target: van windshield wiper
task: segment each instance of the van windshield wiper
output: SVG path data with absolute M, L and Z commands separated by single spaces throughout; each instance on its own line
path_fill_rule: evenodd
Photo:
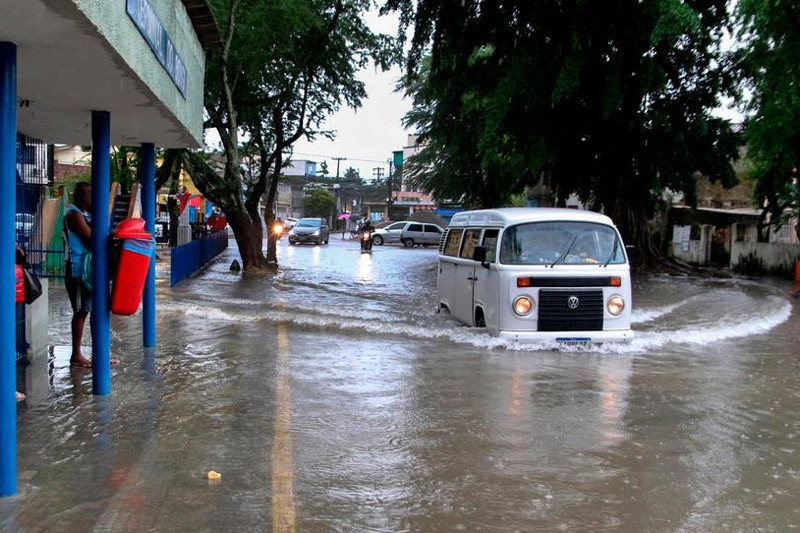
M 607 266 L 612 260 L 615 256 L 618 248 L 619 241 L 615 238 L 612 250 L 610 255 L 603 265 L 603 267 L 607 267 Z
M 557 264 L 564 260 L 571 251 L 577 239 L 578 235 L 576 233 L 573 237 L 568 247 L 554 262 L 550 264 L 550 268 L 552 268 Z

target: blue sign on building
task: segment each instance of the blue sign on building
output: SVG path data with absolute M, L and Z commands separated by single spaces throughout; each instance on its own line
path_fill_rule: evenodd
M 126 0 L 126 9 L 127 13 L 149 45 L 154 54 L 165 69 L 181 93 L 185 98 L 187 87 L 187 71 L 185 65 L 154 9 L 148 0 Z

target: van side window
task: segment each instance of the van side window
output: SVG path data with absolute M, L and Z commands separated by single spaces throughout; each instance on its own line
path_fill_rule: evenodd
M 444 255 L 448 256 L 457 257 L 459 248 L 461 241 L 461 237 L 464 229 L 450 229 L 448 232 L 443 252 Z
M 407 229 L 406 231 L 411 232 L 423 232 L 423 228 L 422 224 L 410 224 Z
M 487 262 L 495 262 L 496 255 L 499 230 L 495 229 L 488 229 L 484 231 L 482 244 L 486 249 L 486 258 Z
M 465 230 L 464 235 L 462 249 L 459 257 L 463 258 L 472 259 L 474 250 L 480 241 L 481 229 L 470 228 Z

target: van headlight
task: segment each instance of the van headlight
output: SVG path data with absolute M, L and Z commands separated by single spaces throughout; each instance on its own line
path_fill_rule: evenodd
M 607 308 L 610 314 L 615 316 L 619 316 L 623 312 L 625 308 L 625 304 L 624 300 L 621 295 L 615 294 L 609 298 L 607 304 Z
M 532 297 L 526 296 L 519 296 L 514 300 L 512 308 L 515 313 L 520 316 L 526 316 L 533 310 L 534 306 L 534 301 Z

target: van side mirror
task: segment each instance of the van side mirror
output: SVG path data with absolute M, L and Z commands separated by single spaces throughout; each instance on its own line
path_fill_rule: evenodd
M 638 251 L 635 245 L 626 245 L 625 247 L 626 253 L 628 257 L 629 264 L 633 265 L 637 261 Z
M 486 261 L 487 251 L 485 246 L 476 246 L 473 251 L 472 259 L 480 262 L 483 267 L 488 269 L 490 264 Z

